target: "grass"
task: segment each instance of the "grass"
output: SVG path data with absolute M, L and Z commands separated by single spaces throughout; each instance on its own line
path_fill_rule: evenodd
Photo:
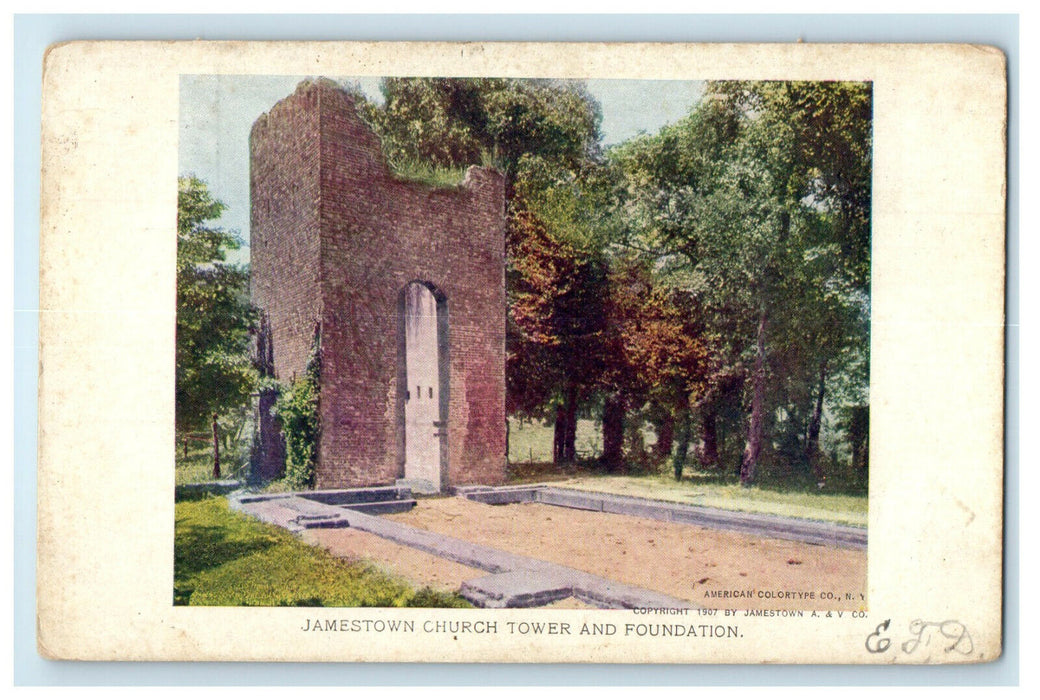
M 550 424 L 546 425 L 538 421 L 523 421 L 513 418 L 509 418 L 509 460 L 510 464 L 551 462 L 554 426 Z M 594 457 L 602 451 L 602 433 L 594 420 L 578 419 L 576 427 L 575 446 L 579 459 Z
M 692 454 L 681 481 L 677 482 L 672 475 L 670 463 L 662 463 L 655 469 L 631 469 L 625 474 L 605 474 L 594 459 L 601 449 L 601 433 L 593 420 L 578 420 L 576 444 L 579 459 L 575 464 L 552 465 L 553 426 L 534 422 L 521 422 L 510 418 L 508 481 L 512 483 L 552 482 L 559 486 L 665 500 L 738 511 L 779 515 L 861 526 L 867 526 L 867 496 L 845 486 L 839 478 L 830 479 L 822 491 L 810 475 L 774 475 L 766 467 L 760 468 L 757 483 L 749 488 L 740 485 L 736 474 L 691 469 Z M 653 434 L 644 434 L 648 446 L 654 442 Z
M 202 495 L 176 503 L 174 594 L 174 605 L 232 606 L 383 607 L 470 607 L 461 597 L 424 588 L 417 591 L 405 582 L 382 572 L 367 563 L 341 561 L 320 549 L 306 545 L 283 530 L 231 511 L 225 499 Z
M 189 486 L 213 481 L 213 467 L 212 446 L 207 444 L 194 447 L 190 443 L 186 457 L 182 448 L 177 450 L 175 461 L 177 494 L 178 501 L 185 493 L 209 493 L 221 495 L 221 489 L 212 489 L 202 492 L 193 489 Z M 222 453 L 221 480 L 236 477 L 242 479 L 246 478 L 248 456 L 242 449 L 240 454 L 226 457 Z M 285 492 L 294 490 L 285 479 L 270 481 L 264 485 L 263 491 L 267 493 Z
M 179 444 L 175 453 L 176 484 L 180 485 L 213 481 L 213 456 L 212 443 L 206 442 L 190 441 L 186 457 L 183 448 L 183 444 Z M 241 471 L 249 457 L 241 451 L 224 454 L 222 444 L 221 461 L 221 478 L 225 479 Z
M 190 448 L 186 458 L 181 450 L 177 450 L 176 465 L 176 485 L 202 482 L 212 480 L 213 463 L 211 450 Z
M 458 187 L 464 180 L 467 168 L 456 168 L 433 166 L 421 163 L 408 162 L 393 166 L 393 172 L 396 177 L 402 180 L 419 183 L 435 188 L 451 188 Z
M 867 496 L 821 493 L 761 485 L 747 487 L 722 481 L 712 474 L 693 472 L 677 483 L 671 475 L 659 474 L 639 476 L 588 474 L 577 474 L 555 484 L 564 487 L 651 498 L 737 511 L 770 514 L 862 526 L 867 526 Z

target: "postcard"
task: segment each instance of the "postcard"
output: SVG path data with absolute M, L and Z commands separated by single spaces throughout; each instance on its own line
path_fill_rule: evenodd
M 1006 77 L 1004 54 L 984 45 L 936 45 L 205 42 L 68 42 L 48 50 L 43 82 L 38 511 L 38 651 L 44 658 L 94 660 L 963 664 L 1001 656 Z

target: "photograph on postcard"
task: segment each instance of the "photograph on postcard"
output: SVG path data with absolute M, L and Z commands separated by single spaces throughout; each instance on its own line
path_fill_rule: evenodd
M 868 82 L 587 80 L 186 75 L 180 77 L 177 290 L 175 605 L 653 608 L 722 608 L 777 611 L 866 610 L 870 313 L 872 85 Z

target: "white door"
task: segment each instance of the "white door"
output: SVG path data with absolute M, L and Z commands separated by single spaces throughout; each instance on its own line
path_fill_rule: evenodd
M 437 302 L 432 292 L 422 284 L 412 283 L 405 290 L 405 346 L 406 368 L 405 421 L 405 479 L 426 480 L 437 490 L 440 486 L 440 428 L 437 424 L 440 416 L 440 401 Z

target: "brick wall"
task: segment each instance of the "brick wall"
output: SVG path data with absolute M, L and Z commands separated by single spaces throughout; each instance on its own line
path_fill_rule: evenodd
M 299 91 L 277 104 L 253 124 L 250 139 L 251 217 L 250 243 L 251 265 L 251 301 L 267 313 L 271 325 L 275 377 L 286 383 L 303 373 L 311 349 L 314 327 L 321 314 L 320 275 L 321 271 L 319 213 L 320 190 L 319 167 L 320 140 L 316 95 L 311 91 Z
M 258 121 L 253 131 L 253 298 L 271 318 L 276 374 L 284 380 L 303 371 L 315 316 L 321 318 L 323 362 L 321 405 L 322 425 L 317 488 L 390 483 L 403 475 L 403 398 L 399 392 L 399 305 L 403 288 L 412 281 L 422 281 L 445 297 L 448 320 L 448 420 L 446 484 L 500 483 L 504 480 L 505 396 L 504 190 L 502 177 L 493 171 L 472 167 L 460 187 L 441 190 L 397 179 L 386 169 L 377 137 L 355 114 L 352 98 L 327 82 L 305 83 Z

